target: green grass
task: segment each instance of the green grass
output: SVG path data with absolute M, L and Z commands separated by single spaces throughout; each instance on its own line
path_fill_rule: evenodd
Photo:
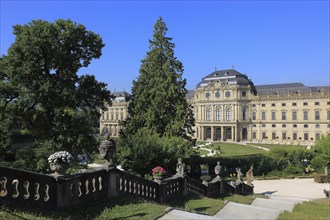
M 284 149 L 291 148 L 304 148 L 305 150 L 306 146 L 294 145 L 287 145 L 271 144 L 266 144 L 252 143 L 247 145 L 252 145 L 266 148 L 270 149 L 277 148 L 286 148 Z
M 216 155 L 219 156 L 227 157 L 234 156 L 247 155 L 258 154 L 262 154 L 267 153 L 267 151 L 259 149 L 249 146 L 235 144 L 225 143 L 213 143 L 212 145 L 206 146 L 208 147 L 216 150 L 218 148 L 219 144 L 221 149 L 220 155 Z
M 12 220 L 20 219 L 39 220 L 62 219 L 78 220 L 95 219 L 140 219 L 155 219 L 165 213 L 166 206 L 158 204 L 130 198 L 119 198 L 119 197 L 111 200 L 88 206 L 84 208 L 76 209 L 65 212 L 61 212 L 48 210 L 37 209 L 17 208 L 14 206 L 0 206 L 0 219 L 3 220 L 8 219 Z
M 0 206 L 0 220 L 14 219 L 12 220 L 24 219 L 33 220 L 68 219 L 72 220 L 93 219 L 155 219 L 166 213 L 165 209 L 169 206 L 189 211 L 209 215 L 215 215 L 219 210 L 225 206 L 225 201 L 231 201 L 245 204 L 249 204 L 253 201 L 254 197 L 260 195 L 249 195 L 247 196 L 235 195 L 218 198 L 213 198 L 189 196 L 180 199 L 176 199 L 169 203 L 164 205 L 154 203 L 136 199 L 121 197 L 123 198 L 114 198 L 109 201 L 102 202 L 83 208 L 62 212 L 52 210 L 21 208 L 14 206 Z
M 320 200 L 316 200 L 309 202 L 305 202 L 296 206 L 292 212 L 288 212 L 286 211 L 279 215 L 278 220 L 294 220 L 311 219 L 315 220 L 318 219 L 322 219 L 327 220 L 329 216 L 330 212 L 330 199 L 318 199 Z
M 198 154 L 199 153 L 202 157 L 202 155 L 206 155 L 210 152 L 209 151 L 201 149 L 198 149 L 196 150 Z

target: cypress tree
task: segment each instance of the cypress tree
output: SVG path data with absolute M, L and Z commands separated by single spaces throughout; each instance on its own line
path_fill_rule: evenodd
M 133 81 L 132 94 L 132 99 L 129 105 L 128 110 L 129 115 L 125 123 L 124 131 L 123 135 L 125 136 L 136 133 L 141 128 L 146 128 L 151 130 L 162 136 L 172 137 L 175 136 L 190 139 L 187 134 L 192 134 L 192 126 L 194 126 L 194 120 L 191 107 L 186 100 L 187 91 L 185 87 L 186 81 L 182 76 L 184 69 L 182 64 L 174 55 L 174 50 L 175 44 L 171 42 L 172 38 L 166 36 L 167 30 L 166 24 L 160 16 L 154 27 L 153 39 L 149 41 L 149 50 L 143 60 L 139 71 L 139 75 L 138 79 Z

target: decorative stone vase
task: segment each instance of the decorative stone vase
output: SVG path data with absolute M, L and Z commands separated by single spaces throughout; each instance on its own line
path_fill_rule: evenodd
M 67 163 L 50 163 L 50 169 L 54 172 L 53 175 L 56 176 L 60 176 L 65 175 L 66 170 L 69 168 L 69 164 Z

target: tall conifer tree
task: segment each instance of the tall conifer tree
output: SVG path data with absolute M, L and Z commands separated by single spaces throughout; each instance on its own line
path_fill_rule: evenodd
M 191 107 L 186 100 L 187 91 L 185 87 L 186 81 L 182 76 L 184 69 L 182 64 L 174 55 L 174 50 L 175 44 L 171 42 L 172 38 L 166 36 L 167 30 L 166 24 L 161 17 L 157 21 L 154 27 L 153 39 L 148 41 L 150 50 L 142 61 L 137 81 L 133 80 L 132 97 L 128 110 L 129 114 L 125 124 L 124 135 L 134 134 L 141 128 L 147 128 L 152 130 L 161 136 L 166 136 L 170 137 L 174 136 L 188 138 L 187 133 L 192 133 L 192 127 L 194 124 L 194 120 Z

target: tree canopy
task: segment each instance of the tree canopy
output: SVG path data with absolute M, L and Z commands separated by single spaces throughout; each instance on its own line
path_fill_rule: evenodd
M 194 120 L 191 107 L 186 100 L 187 91 L 185 87 L 187 81 L 181 78 L 184 70 L 182 64 L 174 55 L 174 50 L 175 44 L 171 42 L 172 38 L 166 36 L 167 30 L 166 24 L 160 16 L 154 27 L 153 39 L 149 41 L 150 45 L 146 57 L 141 61 L 142 63 L 139 72 L 140 73 L 138 79 L 133 81 L 132 94 L 132 99 L 129 105 L 128 110 L 129 115 L 126 121 L 124 131 L 124 135 L 135 134 L 141 128 L 147 128 L 152 130 L 160 136 L 166 136 L 170 137 L 174 136 L 189 139 L 187 135 L 193 132 L 192 127 L 194 124 Z
M 107 88 L 105 83 L 98 82 L 93 75 L 78 75 L 78 71 L 83 67 L 87 67 L 93 59 L 99 58 L 104 45 L 100 36 L 88 30 L 82 25 L 69 20 L 60 20 L 53 22 L 35 20 L 25 25 L 15 25 L 13 33 L 16 37 L 15 41 L 8 50 L 8 55 L 1 57 L 0 80 L 1 99 L 0 103 L 1 113 L 0 117 L 1 123 L 5 123 L 5 118 L 10 115 L 18 122 L 20 127 L 26 129 L 31 132 L 37 141 L 51 141 L 56 144 L 55 148 L 63 148 L 72 152 L 78 152 L 95 146 L 95 140 L 91 135 L 90 117 L 99 118 L 99 108 L 105 109 L 105 102 L 111 104 L 111 95 Z

